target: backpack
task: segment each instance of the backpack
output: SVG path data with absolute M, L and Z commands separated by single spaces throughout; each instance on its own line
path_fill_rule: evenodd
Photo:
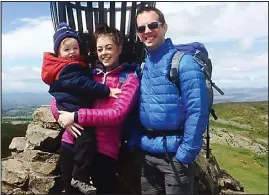
M 174 45 L 177 50 L 172 59 L 170 72 L 169 77 L 169 79 L 174 85 L 178 90 L 180 93 L 180 88 L 178 80 L 180 72 L 179 71 L 179 62 L 183 56 L 184 54 L 192 55 L 196 61 L 197 61 L 201 68 L 205 76 L 206 82 L 207 91 L 209 107 L 209 110 L 214 120 L 217 120 L 218 118 L 215 113 L 214 109 L 212 108 L 214 97 L 213 88 L 214 88 L 222 95 L 224 95 L 224 92 L 218 87 L 216 85 L 211 79 L 212 77 L 212 64 L 210 59 L 208 55 L 208 52 L 203 44 L 198 42 L 195 42 L 191 43 Z M 207 129 L 206 146 L 206 157 L 209 158 L 209 154 L 211 149 L 209 147 L 210 136 L 209 133 L 209 118 L 208 121 Z M 145 64 L 143 62 L 137 72 L 138 77 L 142 78 L 143 69 Z

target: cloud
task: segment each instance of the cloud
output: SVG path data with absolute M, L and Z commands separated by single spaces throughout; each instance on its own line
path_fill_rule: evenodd
M 2 34 L 2 48 L 3 46 L 2 55 L 3 58 L 21 58 L 38 57 L 39 55 L 42 59 L 43 51 L 53 51 L 53 38 L 54 29 L 53 31 L 52 21 L 47 17 L 43 17 L 34 19 L 26 18 L 22 18 L 17 21 L 24 22 L 24 25 L 9 32 Z
M 266 2 L 175 2 L 171 3 L 163 2 L 157 2 L 155 6 L 163 11 L 168 27 L 167 37 L 171 38 L 175 44 L 197 41 L 204 43 L 206 45 L 210 43 L 208 50 L 213 63 L 213 80 L 222 87 L 268 87 L 267 81 L 268 79 L 268 49 L 263 49 L 261 53 L 257 52 L 258 48 L 254 48 L 256 42 L 266 42 L 263 44 L 268 44 L 268 11 Z
M 2 82 L 3 91 L 7 92 L 7 91 L 28 92 L 39 92 L 43 91 L 43 92 L 48 90 L 48 86 L 44 84 L 42 80 L 41 79 L 41 67 L 31 67 L 15 66 L 11 68 L 10 68 L 6 71 L 2 73 Z
M 268 47 L 258 48 L 257 43 L 260 45 L 268 45 L 268 11 L 266 2 L 157 2 L 156 7 L 162 10 L 168 24 L 168 30 L 167 37 L 171 37 L 175 44 L 196 41 L 202 42 L 206 45 L 213 63 L 213 78 L 220 87 L 268 87 Z M 50 17 L 41 17 L 39 18 L 19 18 L 13 22 L 21 25 L 17 28 L 2 34 L 2 46 L 3 68 L 2 77 L 4 90 L 25 91 L 47 91 L 48 87 L 42 81 L 40 77 L 41 63 L 44 51 L 53 51 L 53 35 L 54 31 Z M 116 15 L 117 20 L 116 25 L 119 29 L 120 14 Z M 83 22 L 85 19 L 85 13 L 82 14 Z M 21 65 L 15 65 L 21 60 Z M 33 58 L 35 59 L 37 63 L 33 63 Z M 121 6 L 117 2 L 116 6 Z M 228 42 L 231 45 L 224 44 Z
M 253 56 L 242 55 L 240 56 L 228 54 L 213 62 L 215 65 L 213 68 L 213 80 L 221 86 L 226 87 L 241 87 L 245 88 L 254 87 L 254 88 L 259 87 L 268 87 L 268 53 L 262 53 L 264 54 Z
M 169 3 L 165 2 L 157 2 L 156 7 L 161 8 L 168 24 L 168 31 L 167 36 L 173 38 L 176 43 L 185 42 L 190 42 L 195 40 L 199 40 L 202 42 L 207 42 L 235 40 L 252 39 L 263 37 L 268 37 L 268 11 L 266 2 L 190 2 L 186 3 L 178 2 Z

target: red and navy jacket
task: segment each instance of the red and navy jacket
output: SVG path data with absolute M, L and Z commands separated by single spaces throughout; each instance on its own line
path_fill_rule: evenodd
M 49 93 L 55 97 L 57 106 L 59 110 L 71 111 L 76 111 L 80 108 L 84 108 L 91 107 L 92 102 L 96 99 L 108 97 L 110 93 L 110 89 L 104 84 L 97 82 L 93 80 L 93 76 L 90 67 L 81 61 L 76 61 L 68 59 L 58 57 L 52 53 L 44 52 L 43 62 L 41 76 L 43 81 L 50 86 Z

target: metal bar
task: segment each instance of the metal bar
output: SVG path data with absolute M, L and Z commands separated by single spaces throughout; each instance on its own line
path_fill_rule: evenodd
M 132 44 L 134 42 L 136 34 L 136 27 L 135 23 L 136 23 L 135 19 L 136 13 L 136 2 L 132 2 L 132 4 L 130 18 L 129 25 L 130 23 L 129 32 L 129 40 Z
M 58 19 L 58 15 L 57 11 L 56 2 L 50 2 L 50 7 L 51 17 L 53 25 L 54 30 L 55 32 L 59 23 Z
M 110 13 L 110 25 L 111 27 L 115 27 L 115 20 L 116 16 L 115 7 L 115 2 L 110 2 L 110 9 L 108 10 Z
M 88 34 L 88 43 L 89 51 L 91 55 L 93 53 L 95 49 L 95 45 L 93 41 L 93 37 L 92 39 L 94 29 L 93 28 L 93 2 L 87 2 L 86 19 Z
M 96 27 L 99 23 L 99 18 L 98 11 L 96 10 L 94 10 L 94 15 L 95 29 Z
M 104 23 L 108 24 L 107 13 L 107 9 L 104 9 Z
M 76 6 L 77 21 L 78 27 L 78 31 L 82 33 L 83 31 L 83 30 L 82 15 L 80 7 L 80 2 L 75 2 Z
M 67 3 L 67 7 L 66 5 L 67 10 L 68 22 L 70 27 L 74 29 L 76 29 L 75 26 L 74 17 L 73 8 L 70 6 L 68 5 L 71 3 Z
M 125 31 L 126 21 L 126 6 L 127 2 L 121 2 L 121 6 L 122 4 L 121 9 L 121 17 L 120 30 L 123 34 L 124 35 L 125 35 Z
M 104 2 L 103 1 L 99 1 L 98 3 L 99 17 L 99 24 L 104 24 L 105 23 L 105 19 L 104 14 L 105 13 L 104 10 Z
M 87 9 L 87 7 L 85 6 L 80 5 L 80 9 L 84 11 L 88 10 Z M 75 9 L 76 5 L 72 3 L 71 3 L 67 6 L 69 6 L 74 9 Z M 117 11 L 121 11 L 121 7 L 117 8 L 115 8 L 116 13 Z M 94 11 L 98 11 L 100 9 L 98 8 L 93 8 Z M 129 11 L 131 10 L 131 7 L 127 7 L 126 10 Z M 103 8 L 106 10 L 109 12 L 110 12 L 110 8 Z M 115 3 L 114 1 L 111 1 L 110 4 Z
M 65 3 L 63 2 L 58 2 L 59 14 L 59 23 L 64 22 L 66 22 L 66 16 Z
M 145 7 L 146 2 L 141 2 L 139 6 L 137 7 L 140 9 Z
M 93 32 L 93 15 L 92 2 L 87 2 L 86 17 L 86 23 L 88 32 Z

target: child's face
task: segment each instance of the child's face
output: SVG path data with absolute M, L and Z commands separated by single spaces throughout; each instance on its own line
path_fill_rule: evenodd
M 74 38 L 66 38 L 60 43 L 59 50 L 59 57 L 73 59 L 75 60 L 79 58 L 80 54 L 80 50 L 78 41 Z
M 97 46 L 96 44 L 98 59 L 107 67 L 111 67 L 115 65 L 118 61 L 120 53 L 121 55 L 122 48 L 121 46 L 117 46 L 114 42 L 110 36 L 101 35 L 97 40 Z

